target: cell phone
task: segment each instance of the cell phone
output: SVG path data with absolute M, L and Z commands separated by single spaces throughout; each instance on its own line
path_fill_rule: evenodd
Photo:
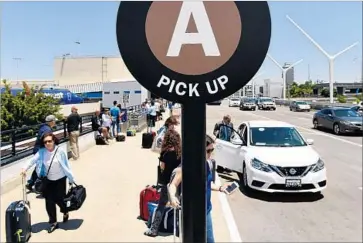
M 225 191 L 228 195 L 232 194 L 237 188 L 238 190 L 239 186 L 237 182 L 234 182 L 226 188 Z

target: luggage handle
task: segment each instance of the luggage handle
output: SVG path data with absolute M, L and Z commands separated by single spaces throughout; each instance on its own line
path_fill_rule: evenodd
M 24 202 L 28 202 L 27 198 L 26 187 L 25 182 L 25 178 L 26 177 L 22 176 L 22 185 L 23 199 Z

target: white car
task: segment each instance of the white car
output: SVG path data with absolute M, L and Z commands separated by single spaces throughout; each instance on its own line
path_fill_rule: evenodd
M 229 107 L 239 107 L 240 105 L 240 99 L 238 98 L 230 98 L 229 101 Z
M 215 149 L 215 159 L 218 165 L 242 174 L 243 179 L 241 183 L 247 193 L 251 189 L 267 192 L 319 192 L 326 188 L 327 179 L 326 170 L 324 163 L 317 152 L 311 146 L 314 140 L 308 139 L 306 141 L 294 126 L 285 122 L 275 121 L 249 121 L 241 124 L 237 133 L 236 130 L 231 142 L 217 139 Z

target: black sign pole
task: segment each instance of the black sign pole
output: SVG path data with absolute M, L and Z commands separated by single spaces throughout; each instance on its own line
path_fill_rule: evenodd
M 182 111 L 181 115 L 182 123 L 182 192 L 182 230 L 183 228 L 182 242 L 191 242 L 202 243 L 206 242 L 206 161 L 205 146 L 206 134 L 206 104 L 199 102 L 192 102 L 182 105 Z

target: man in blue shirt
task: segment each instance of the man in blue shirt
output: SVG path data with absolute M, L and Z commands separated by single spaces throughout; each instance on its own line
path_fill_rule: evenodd
M 110 132 L 112 137 L 116 137 L 117 133 L 120 132 L 120 117 L 123 115 L 120 110 L 118 106 L 117 108 L 117 101 L 114 101 L 113 104 L 114 105 L 110 110 L 111 117 L 112 121 L 111 126 L 111 130 Z M 115 129 L 116 127 L 116 131 L 115 133 Z

